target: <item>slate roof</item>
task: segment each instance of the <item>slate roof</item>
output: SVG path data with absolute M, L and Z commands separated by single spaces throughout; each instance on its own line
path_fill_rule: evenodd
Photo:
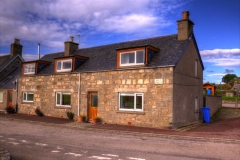
M 14 68 L 16 69 L 14 70 L 6 76 L 0 80 L 0 85 L 0 89 L 15 89 L 16 86 L 15 85 L 13 82 L 17 80 L 16 79 L 20 76 L 21 76 L 21 69 L 19 66 L 18 68 Z M 8 78 L 6 77 L 11 77 L 11 79 L 10 79 L 5 83 L 1 83 L 5 78 Z
M 3 55 L 5 56 L 0 56 L 0 69 L 7 64 L 7 63 L 10 59 L 10 55 Z
M 170 35 L 151 38 L 139 40 L 123 42 L 119 43 L 112 44 L 99 46 L 95 47 L 78 49 L 70 55 L 79 55 L 89 57 L 89 59 L 84 62 L 80 67 L 75 70 L 77 72 L 99 71 L 108 70 L 117 70 L 116 63 L 117 53 L 117 49 L 126 48 L 132 48 L 134 47 L 150 45 L 159 49 L 158 53 L 157 53 L 153 59 L 146 67 L 172 66 L 175 66 L 182 55 L 188 43 L 188 40 L 178 41 L 177 38 L 177 34 L 173 34 L 175 35 Z M 54 58 L 61 57 L 65 56 L 63 51 L 58 53 L 46 54 L 40 60 L 50 61 L 52 62 L 49 66 L 42 70 L 39 74 L 54 74 Z

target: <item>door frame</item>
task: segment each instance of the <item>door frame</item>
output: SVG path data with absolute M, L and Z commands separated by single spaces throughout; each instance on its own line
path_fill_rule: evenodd
M 87 117 L 88 121 L 92 120 L 90 118 L 90 110 L 91 104 L 92 100 L 91 102 L 92 98 L 91 100 L 91 94 L 95 93 L 96 94 L 98 95 L 98 91 L 89 91 L 87 97 L 87 105 L 88 103 L 87 108 Z M 97 108 L 98 108 L 98 107 L 97 106 Z M 97 111 L 98 113 L 98 110 Z

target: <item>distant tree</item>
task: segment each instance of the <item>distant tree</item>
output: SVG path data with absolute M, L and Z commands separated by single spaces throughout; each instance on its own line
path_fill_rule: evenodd
M 225 82 L 226 84 L 230 84 L 229 83 L 234 81 L 235 77 L 236 78 L 238 77 L 234 74 L 226 74 L 224 77 L 223 75 L 222 82 Z

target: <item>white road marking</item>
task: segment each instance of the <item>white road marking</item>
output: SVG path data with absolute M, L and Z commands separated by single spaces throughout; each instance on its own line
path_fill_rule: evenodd
M 18 145 L 20 143 L 12 142 L 7 142 L 15 145 Z
M 24 143 L 28 143 L 28 141 L 24 140 L 19 140 Z
M 82 156 L 82 154 L 78 154 L 69 152 L 70 153 L 64 153 L 67 154 L 75 156 Z
M 105 157 L 96 156 L 92 156 L 88 158 L 93 158 L 103 160 L 109 160 L 113 158 Z
M 57 149 L 64 149 L 62 148 L 58 146 L 57 145 Z
M 144 160 L 146 159 L 132 157 L 128 157 L 128 159 L 137 160 Z
M 17 139 L 11 138 L 7 138 L 10 140 L 15 140 Z
M 108 154 L 101 154 L 104 156 L 116 157 L 120 157 L 118 155 Z
M 82 153 L 87 153 L 89 151 L 85 151 L 81 150 Z
M 53 153 L 61 152 L 59 151 L 54 150 L 50 152 L 55 152 Z
M 36 145 L 43 146 L 47 146 L 48 144 L 36 143 L 35 142 Z

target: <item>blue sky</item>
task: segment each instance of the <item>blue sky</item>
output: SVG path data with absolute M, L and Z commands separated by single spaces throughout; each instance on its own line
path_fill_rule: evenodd
M 74 0 L 70 1 L 62 0 L 39 0 L 35 1 L 25 0 L 0 0 L 0 55 L 9 54 L 10 50 L 10 44 L 13 43 L 14 38 L 18 38 L 23 46 L 23 56 L 26 61 L 37 59 L 37 44 L 41 43 L 41 55 L 49 53 L 64 51 L 64 42 L 69 40 L 69 36 L 75 36 L 75 42 L 79 42 L 78 35 L 80 35 L 80 48 L 83 48 L 126 41 L 146 38 L 177 33 L 177 20 L 182 19 L 182 11 L 189 11 L 191 20 L 195 23 L 194 28 L 194 32 L 205 68 L 203 81 L 206 82 L 220 83 L 222 77 L 226 74 L 235 74 L 240 77 L 240 0 L 136 0 Z

